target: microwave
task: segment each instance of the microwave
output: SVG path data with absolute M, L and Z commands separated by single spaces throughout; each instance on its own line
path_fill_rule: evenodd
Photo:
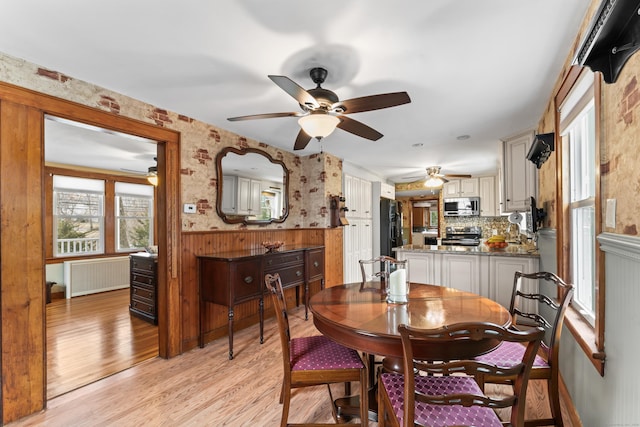
M 480 210 L 480 201 L 479 197 L 468 197 L 464 198 L 444 198 L 444 216 L 479 216 Z

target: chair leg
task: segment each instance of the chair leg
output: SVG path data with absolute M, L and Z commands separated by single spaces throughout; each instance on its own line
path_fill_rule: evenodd
M 363 370 L 360 375 L 360 409 L 361 427 L 367 427 L 368 425 L 369 409 L 368 372 L 367 370 Z
M 283 402 L 285 391 L 285 385 L 284 380 L 283 382 L 280 395 L 279 402 L 281 404 L 283 404 Z
M 345 382 L 344 384 L 345 396 L 350 396 L 351 394 L 351 383 L 349 382 Z
M 377 404 L 378 412 L 378 427 L 385 427 L 385 419 L 386 415 L 385 410 L 386 407 L 383 394 L 384 393 L 382 384 L 378 377 L 378 406 Z
M 281 427 L 287 427 L 289 409 L 290 407 L 291 391 L 290 387 L 285 389 L 283 386 L 281 398 L 281 402 L 283 405 L 281 421 Z
M 547 379 L 548 396 L 549 398 L 552 417 L 554 420 L 556 427 L 564 427 L 561 411 L 560 400 L 558 386 L 558 380 L 554 381 L 551 379 Z

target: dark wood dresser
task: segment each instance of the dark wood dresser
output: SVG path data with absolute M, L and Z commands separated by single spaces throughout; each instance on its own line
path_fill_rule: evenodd
M 304 284 L 305 319 L 308 315 L 309 283 L 320 279 L 322 288 L 324 288 L 324 246 L 298 245 L 296 246 L 285 246 L 274 252 L 268 252 L 262 248 L 250 250 L 198 255 L 199 284 L 200 298 L 199 347 L 204 347 L 204 315 L 205 303 L 212 303 L 228 307 L 229 359 L 233 359 L 233 339 L 234 305 L 259 298 L 260 343 L 263 342 L 264 308 L 264 276 L 268 274 L 279 273 L 281 277 L 283 288 L 296 288 L 296 304 L 300 302 L 299 288 Z
M 130 254 L 130 313 L 144 320 L 157 325 L 157 256 L 145 253 Z

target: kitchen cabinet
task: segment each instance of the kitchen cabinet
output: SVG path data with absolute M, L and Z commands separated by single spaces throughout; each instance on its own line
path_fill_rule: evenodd
M 394 185 L 392 185 L 382 182 L 378 181 L 372 183 L 373 200 L 377 200 L 381 197 L 393 200 L 395 199 L 395 189 Z
M 349 209 L 346 213 L 346 218 L 372 218 L 372 182 L 356 177 L 344 174 L 344 186 L 343 191 L 345 199 L 345 206 Z
M 237 211 L 237 176 L 233 176 L 225 175 L 223 178 L 223 186 L 222 205 L 222 211 L 225 213 L 235 214 Z
M 362 277 L 359 264 L 359 259 L 369 259 L 373 258 L 373 243 L 372 220 L 368 219 L 350 219 L 348 225 L 344 226 L 343 231 L 343 247 L 344 254 L 343 279 L 345 283 L 360 282 Z
M 479 183 L 478 178 L 465 178 L 467 179 L 451 180 L 443 185 L 443 198 L 456 197 L 475 197 L 479 196 Z
M 509 309 L 513 285 L 514 275 L 516 271 L 520 271 L 524 273 L 538 272 L 539 258 L 513 257 L 497 257 L 489 257 L 489 298 L 499 303 Z M 526 280 L 523 286 L 530 286 L 521 290 L 527 293 L 537 293 L 538 290 L 535 281 Z M 537 312 L 536 302 L 526 301 L 525 311 L 533 313 Z
M 403 252 L 397 257 L 402 260 L 408 260 L 408 273 L 410 282 L 429 284 L 439 284 L 439 281 L 436 281 L 434 276 L 436 254 L 423 252 L 421 253 Z
M 537 170 L 534 164 L 527 160 L 526 156 L 531 146 L 534 135 L 533 131 L 525 133 L 503 141 L 503 195 L 503 207 L 502 211 L 506 213 L 518 211 L 521 212 L 529 210 L 530 197 L 536 197 L 537 174 Z
M 480 267 L 481 257 L 474 255 L 446 254 L 440 254 L 440 279 L 437 283 L 443 286 L 450 287 L 463 291 L 480 294 Z
M 496 199 L 496 180 L 494 176 L 478 177 L 479 185 L 480 207 L 480 216 L 487 217 L 495 216 L 499 215 L 499 208 Z
M 251 216 L 260 214 L 260 199 L 262 187 L 261 181 L 251 179 L 243 177 L 237 177 L 237 214 L 242 215 L 247 215 Z
M 408 260 L 409 277 L 411 282 L 432 284 L 445 286 L 464 291 L 475 293 L 493 300 L 508 308 L 510 304 L 514 275 L 517 270 L 530 274 L 539 270 L 539 257 L 525 254 L 517 256 L 501 255 L 497 252 L 490 252 L 483 250 L 476 252 L 437 249 L 431 250 L 419 250 L 405 249 L 397 252 L 397 258 L 401 260 Z M 534 284 L 529 284 L 528 293 L 537 291 Z M 526 306 L 532 312 L 536 312 L 535 302 L 532 306 Z

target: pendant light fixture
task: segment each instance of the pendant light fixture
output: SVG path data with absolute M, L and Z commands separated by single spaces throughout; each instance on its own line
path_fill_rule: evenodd
M 157 157 L 154 157 L 155 162 L 156 160 L 156 165 L 152 166 L 148 168 L 147 178 L 148 182 L 154 186 L 157 186 L 158 184 L 157 162 Z

